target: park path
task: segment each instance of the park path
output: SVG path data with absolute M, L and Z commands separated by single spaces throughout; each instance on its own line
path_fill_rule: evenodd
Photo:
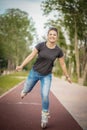
M 41 117 L 41 103 L 40 90 L 40 86 L 38 82 L 37 84 L 30 94 L 29 94 L 23 99 L 24 100 L 20 99 L 20 91 L 21 91 L 23 87 L 23 83 L 21 83 L 13 89 L 8 92 L 0 97 L 0 130 L 41 130 L 40 123 Z M 50 94 L 50 117 L 47 130 L 83 130 L 79 123 L 77 121 L 73 116 L 63 104 L 64 103 L 60 101 L 62 101 L 60 97 L 58 100 L 58 92 L 57 94 L 58 89 L 55 87 L 58 87 L 60 83 L 59 83 L 56 81 L 60 81 L 59 80 L 55 78 L 53 78 L 52 86 Z M 65 85 L 65 83 L 63 80 L 64 84 L 63 85 Z M 57 90 L 55 93 L 55 89 Z M 66 89 L 68 89 L 67 86 Z M 60 94 L 59 96 L 61 97 Z M 61 86 L 62 87 L 62 83 Z
M 69 83 L 63 79 L 58 79 L 60 78 L 53 77 L 53 80 L 51 89 L 53 93 L 61 103 L 66 109 L 73 117 L 83 129 L 83 130 L 87 130 L 87 88 L 86 86 L 82 86 L 75 83 L 69 84 L 71 83 Z

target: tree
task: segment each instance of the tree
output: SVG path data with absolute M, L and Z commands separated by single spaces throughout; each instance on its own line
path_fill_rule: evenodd
M 79 46 L 78 39 L 82 38 L 83 37 L 83 33 L 87 28 L 87 1 L 85 0 L 81 1 L 83 0 L 62 0 L 64 1 L 58 0 L 59 1 L 55 0 L 45 0 L 47 1 L 43 1 L 42 4 L 42 10 L 43 10 L 45 15 L 47 15 L 51 12 L 54 11 L 58 12 L 58 15 L 60 12 L 61 17 L 61 21 L 63 21 L 63 25 L 67 28 L 70 34 L 74 39 L 74 41 L 75 45 L 74 43 L 75 54 L 76 66 L 76 70 L 78 78 L 78 81 L 80 76 L 80 72 L 79 57 L 80 59 L 79 54 Z
M 1 57 L 0 58 L 6 57 L 4 58 L 7 59 L 8 63 L 8 69 L 14 69 L 14 67 L 22 61 L 29 51 L 29 45 L 31 45 L 34 37 L 35 27 L 34 29 L 34 24 L 31 18 L 28 18 L 28 14 L 25 12 L 18 9 L 7 9 L 5 13 L 0 15 L 0 39 L 1 49 L 0 53 Z

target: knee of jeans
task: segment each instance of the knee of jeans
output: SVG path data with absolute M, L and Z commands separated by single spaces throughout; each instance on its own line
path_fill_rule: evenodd
M 26 81 L 24 85 L 24 87 L 23 91 L 26 93 L 27 93 L 31 92 L 32 88 L 33 88 L 31 84 L 27 81 Z

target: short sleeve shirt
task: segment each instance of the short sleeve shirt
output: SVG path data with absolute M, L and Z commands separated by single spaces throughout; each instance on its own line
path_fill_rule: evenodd
M 34 47 L 38 50 L 38 56 L 35 63 L 34 64 L 33 69 L 40 73 L 40 74 L 45 75 L 46 75 L 52 72 L 52 67 L 53 69 L 54 62 L 56 58 L 60 58 L 63 57 L 63 52 L 61 48 L 56 45 L 55 48 L 51 49 L 46 46 L 46 42 L 43 42 L 38 44 Z

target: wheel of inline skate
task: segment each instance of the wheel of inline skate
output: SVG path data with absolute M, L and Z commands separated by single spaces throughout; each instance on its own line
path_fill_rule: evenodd
M 47 123 L 41 122 L 41 128 L 44 129 L 47 127 Z

